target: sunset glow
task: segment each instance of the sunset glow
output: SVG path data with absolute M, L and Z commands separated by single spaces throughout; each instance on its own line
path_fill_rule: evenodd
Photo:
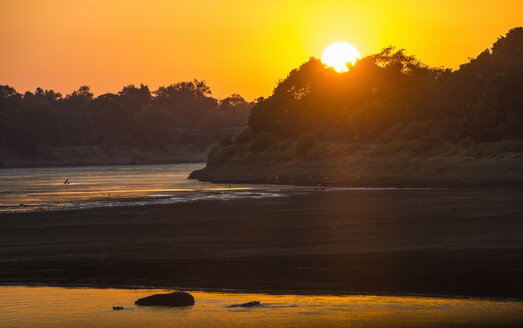
M 277 81 L 312 56 L 319 59 L 327 46 L 341 40 L 345 40 L 356 46 L 363 57 L 377 52 L 390 45 L 404 48 L 428 65 L 455 68 L 491 45 L 497 37 L 523 22 L 523 2 L 519 0 L 481 1 L 452 1 L 448 0 L 425 2 L 407 0 L 396 2 L 382 0 L 368 1 L 328 1 L 315 2 L 269 1 L 261 3 L 234 1 L 216 1 L 204 0 L 187 2 L 156 0 L 149 1 L 123 0 L 108 1 L 94 0 L 89 2 L 50 0 L 38 1 L 0 1 L 0 83 L 11 85 L 21 92 L 41 87 L 66 94 L 85 84 L 91 87 L 95 95 L 119 91 L 124 85 L 145 83 L 153 90 L 160 86 L 196 78 L 207 82 L 215 96 L 223 98 L 235 92 L 250 100 L 269 95 Z

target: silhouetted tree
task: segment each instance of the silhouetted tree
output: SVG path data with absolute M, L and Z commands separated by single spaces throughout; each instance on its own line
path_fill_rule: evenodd
M 249 127 L 255 133 L 268 132 L 280 138 L 293 138 L 315 131 L 325 131 L 347 140 L 374 140 L 381 135 L 387 134 L 389 130 L 400 125 L 405 127 L 414 122 L 431 121 L 432 129 L 449 141 L 457 141 L 461 138 L 468 137 L 481 141 L 493 141 L 505 138 L 523 138 L 522 119 L 523 107 L 523 28 L 515 28 L 495 43 L 492 48 L 486 50 L 456 71 L 440 68 L 431 68 L 406 53 L 404 49 L 385 48 L 380 53 L 363 58 L 350 67 L 348 72 L 340 74 L 322 64 L 319 60 L 312 58 L 279 82 L 270 97 L 259 99 L 254 106 L 249 117 Z M 457 124 L 450 128 L 449 119 Z
M 155 93 L 151 93 L 148 87 L 142 84 L 138 87 L 131 85 L 126 86 L 116 94 L 104 94 L 95 98 L 89 87 L 83 86 L 62 98 L 61 94 L 50 90 L 36 89 L 34 93 L 28 91 L 23 96 L 10 86 L 0 86 L 0 147 L 7 147 L 35 157 L 42 146 L 76 146 L 131 147 L 165 149 L 169 146 L 187 144 L 193 144 L 203 149 L 225 134 L 229 127 L 240 127 L 246 124 L 250 105 L 239 95 L 228 97 L 220 110 L 218 100 L 212 97 L 209 86 L 203 81 L 194 80 L 189 82 L 179 82 L 166 87 L 160 87 Z
M 70 94 L 66 96 L 64 100 L 66 104 L 72 107 L 77 106 L 82 106 L 87 104 L 92 101 L 94 95 L 91 91 L 89 86 L 81 86 L 79 89 L 74 91 Z

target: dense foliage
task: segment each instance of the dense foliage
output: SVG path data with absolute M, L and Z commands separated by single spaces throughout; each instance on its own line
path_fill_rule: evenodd
M 151 92 L 147 86 L 126 86 L 116 94 L 109 93 L 94 97 L 88 86 L 83 86 L 63 98 L 60 93 L 39 88 L 33 93 L 20 94 L 13 88 L 6 85 L 0 86 L 0 147 L 7 148 L 30 154 L 36 152 L 39 146 L 63 147 L 100 145 L 110 147 L 131 147 L 160 149 L 167 146 L 186 144 L 196 144 L 203 148 L 218 139 L 237 131 L 246 124 L 249 110 L 253 105 L 236 94 L 221 100 L 212 97 L 210 89 L 205 82 L 196 80 L 189 82 L 180 82 Z
M 456 142 L 465 138 L 480 142 L 498 141 L 504 139 L 519 139 L 523 137 L 523 27 L 511 29 L 506 36 L 500 38 L 494 45 L 456 70 L 429 67 L 418 61 L 415 57 L 406 55 L 403 49 L 386 48 L 380 53 L 361 59 L 345 73 L 338 73 L 322 64 L 318 59 L 312 58 L 279 83 L 270 97 L 259 99 L 253 108 L 249 120 L 249 129 L 237 140 L 244 141 L 250 138 L 267 138 L 266 133 L 280 139 L 298 138 L 305 134 L 336 140 L 353 141 L 386 141 L 424 137 L 430 134 L 444 139 L 449 142 Z

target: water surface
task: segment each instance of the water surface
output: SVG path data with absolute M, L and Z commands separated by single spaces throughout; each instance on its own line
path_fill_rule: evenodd
M 204 292 L 191 292 L 197 302 L 193 307 L 178 308 L 138 307 L 133 304 L 136 299 L 156 293 L 166 292 L 165 290 L 93 289 L 86 288 L 26 287 L 0 287 L 0 327 L 7 327 L 161 327 L 371 327 L 517 327 L 523 325 L 523 303 L 515 301 L 501 301 L 470 299 L 453 299 L 422 297 L 346 296 L 316 296 L 214 293 Z M 250 308 L 229 307 L 230 305 L 248 302 L 254 300 L 259 300 L 263 306 Z M 124 306 L 123 310 L 113 311 L 112 306 Z
M 187 178 L 192 171 L 202 168 L 206 164 L 200 163 L 184 164 L 146 165 L 71 167 L 4 169 L 0 170 L 0 212 L 29 211 L 56 209 L 67 209 L 133 205 L 165 204 L 206 199 L 222 199 L 278 197 L 285 196 L 280 191 L 298 188 L 287 186 L 220 184 L 202 182 Z

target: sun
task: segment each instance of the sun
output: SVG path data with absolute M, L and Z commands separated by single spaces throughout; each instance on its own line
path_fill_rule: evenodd
M 356 60 L 361 58 L 359 51 L 355 47 L 348 43 L 344 42 L 338 42 L 331 45 L 325 49 L 322 55 L 321 60 L 326 65 L 334 68 L 338 72 L 344 72 L 348 71 L 347 64 L 349 62 L 353 64 L 357 61 Z

